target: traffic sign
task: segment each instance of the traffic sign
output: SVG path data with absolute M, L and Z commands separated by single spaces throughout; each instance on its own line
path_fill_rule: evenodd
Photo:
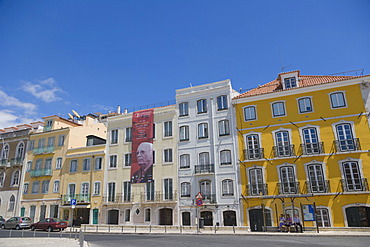
M 71 206 L 76 205 L 77 201 L 76 203 L 76 199 L 71 199 L 70 204 Z
M 196 199 L 196 205 L 198 206 L 202 206 L 203 204 L 203 200 L 201 199 Z

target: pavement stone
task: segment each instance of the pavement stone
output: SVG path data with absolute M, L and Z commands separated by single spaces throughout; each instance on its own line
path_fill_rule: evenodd
M 78 241 L 73 239 L 59 238 L 1 238 L 0 241 L 0 246 L 3 247 L 24 247 L 33 246 L 31 247 L 38 246 L 43 246 L 64 247 L 78 247 L 80 246 Z M 85 241 L 84 246 L 88 247 Z

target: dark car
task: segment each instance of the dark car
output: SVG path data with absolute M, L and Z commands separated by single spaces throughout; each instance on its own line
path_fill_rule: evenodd
M 67 222 L 58 218 L 46 218 L 44 219 L 39 221 L 39 222 L 31 224 L 31 230 L 33 231 L 37 229 L 39 229 L 46 230 L 50 232 L 56 229 L 57 230 L 61 231 L 67 228 Z
M 3 217 L 3 216 L 0 216 L 0 224 L 6 221 L 5 220 Z
M 17 230 L 25 228 L 29 228 L 33 221 L 32 220 L 30 217 L 12 217 L 6 221 L 1 223 L 1 228 L 6 229 L 6 228 L 15 229 Z

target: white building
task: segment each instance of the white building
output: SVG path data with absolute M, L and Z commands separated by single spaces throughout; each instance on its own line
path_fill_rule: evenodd
M 241 225 L 239 200 L 238 163 L 236 152 L 236 130 L 231 101 L 238 93 L 232 89 L 230 80 L 226 80 L 203 85 L 176 90 L 176 101 L 178 109 L 178 123 L 179 131 L 178 154 L 179 171 L 178 172 L 180 224 L 194 226 L 198 224 L 198 216 L 203 221 L 205 226 L 213 226 L 217 224 L 224 226 Z M 200 192 L 203 197 L 203 206 L 196 206 L 196 195 Z

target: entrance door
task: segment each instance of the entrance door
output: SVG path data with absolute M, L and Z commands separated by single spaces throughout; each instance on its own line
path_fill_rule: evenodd
M 237 222 L 236 221 L 236 212 L 234 211 L 225 211 L 223 212 L 224 226 L 236 226 Z
M 109 210 L 108 213 L 108 224 L 118 225 L 118 223 L 119 211 L 117 210 Z
M 21 216 L 24 216 L 25 214 L 25 207 L 22 207 L 21 210 Z
M 172 209 L 168 208 L 162 208 L 164 209 L 160 209 L 160 217 L 159 215 L 160 219 L 159 225 L 173 225 L 172 220 Z
M 204 226 L 213 226 L 213 216 L 211 211 L 204 211 L 200 213 L 200 217 L 204 219 Z
M 361 206 L 359 207 L 352 207 L 346 208 L 346 215 L 347 217 L 348 227 L 370 227 L 370 207 Z
M 97 209 L 93 209 L 93 224 L 98 224 L 98 216 L 99 210 Z
M 263 218 L 264 218 L 262 209 L 251 209 L 253 210 L 249 210 L 249 214 L 250 226 L 251 231 L 263 231 L 263 226 L 271 226 L 271 215 L 270 210 L 266 209 L 265 210 L 265 223 L 264 225 Z
M 182 215 L 182 222 L 183 226 L 189 226 L 191 225 L 190 216 L 190 212 L 183 212 Z
M 46 205 L 41 205 L 40 214 L 40 220 L 44 219 L 46 215 Z
M 32 205 L 31 207 L 30 205 L 30 217 L 34 223 L 35 219 L 35 216 L 36 206 Z
M 80 221 L 80 224 L 89 224 L 90 213 L 90 209 L 86 208 L 79 208 L 78 207 L 77 212 L 76 218 Z

